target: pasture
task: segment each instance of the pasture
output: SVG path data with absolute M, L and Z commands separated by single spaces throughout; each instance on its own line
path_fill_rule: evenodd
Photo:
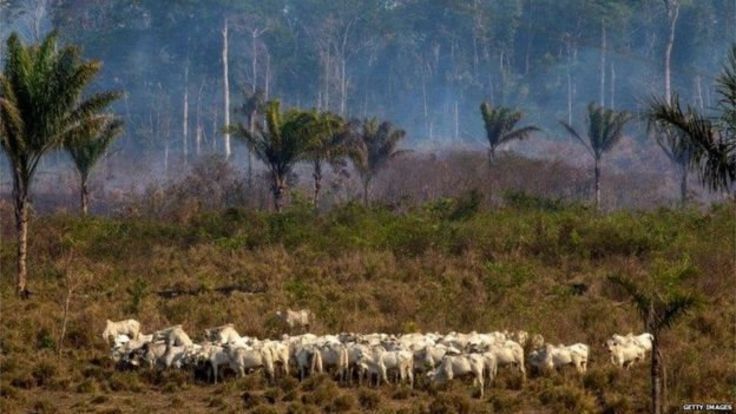
M 0 372 L 0 412 L 212 412 L 304 413 L 331 412 L 430 413 L 538 412 L 543 413 L 642 412 L 649 407 L 649 362 L 622 371 L 611 365 L 604 343 L 613 333 L 641 332 L 643 325 L 628 296 L 607 278 L 619 274 L 638 280 L 676 270 L 681 276 L 677 286 L 699 297 L 699 305 L 659 338 L 667 370 L 668 412 L 676 412 L 682 403 L 693 401 L 732 401 L 736 398 L 734 272 L 735 219 L 733 204 L 716 205 L 703 211 L 692 209 L 596 214 L 584 207 L 517 197 L 494 209 L 479 209 L 452 198 L 403 211 L 378 206 L 368 209 L 351 203 L 321 214 L 297 202 L 280 214 L 235 209 L 198 214 L 184 218 L 110 217 L 81 218 L 60 213 L 36 217 L 31 223 L 29 274 L 33 289 L 30 301 L 16 298 L 12 278 L 15 249 L 10 208 L 2 206 Z M 196 341 L 205 329 L 231 322 L 242 335 L 278 339 L 286 329 L 274 313 L 287 307 L 311 309 L 316 319 L 309 330 L 317 334 L 345 332 L 484 332 L 520 329 L 542 334 L 550 344 L 582 342 L 591 346 L 587 372 L 579 375 L 574 370 L 531 376 L 525 384 L 515 372 L 503 369 L 481 399 L 468 380 L 435 386 L 420 377 L 414 389 L 392 383 L 377 387 L 339 384 L 323 374 L 300 381 L 295 377 L 279 376 L 270 384 L 259 371 L 239 379 L 230 371 L 217 386 L 185 370 L 117 370 L 101 334 L 107 319 L 138 319 L 145 334 L 179 322 Z M 63 342 L 59 343 L 68 296 L 68 320 Z

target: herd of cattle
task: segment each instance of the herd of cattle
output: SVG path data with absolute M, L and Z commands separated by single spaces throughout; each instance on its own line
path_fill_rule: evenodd
M 540 334 L 529 335 L 526 331 L 479 333 L 412 333 L 403 335 L 346 333 L 318 336 L 308 333 L 293 336 L 285 335 L 279 340 L 260 339 L 239 335 L 232 324 L 204 330 L 203 342 L 195 343 L 179 324 L 146 335 L 141 332 L 139 322 L 131 319 L 117 322 L 108 321 L 103 336 L 106 341 L 114 340 L 111 358 L 120 365 L 131 367 L 147 366 L 151 368 L 206 369 L 208 380 L 217 383 L 222 367 L 228 367 L 242 377 L 248 372 L 261 369 L 271 381 L 278 374 L 287 375 L 295 369 L 301 381 L 311 374 L 327 372 L 343 383 L 368 381 L 378 385 L 391 379 L 413 386 L 415 374 L 423 375 L 433 382 L 442 383 L 461 377 L 471 376 L 482 397 L 484 388 L 493 381 L 499 368 L 506 367 L 516 370 L 526 379 L 525 362 L 539 373 L 573 366 L 580 374 L 586 371 L 590 347 L 581 343 L 566 346 L 546 343 Z M 652 347 L 653 336 L 649 333 L 630 335 L 613 335 L 606 343 L 612 364 L 625 369 L 643 359 Z M 308 326 L 310 313 L 288 311 L 279 315 L 291 328 Z

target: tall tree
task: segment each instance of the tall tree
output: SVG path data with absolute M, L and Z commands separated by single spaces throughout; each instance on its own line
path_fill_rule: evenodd
M 519 140 L 527 138 L 534 132 L 540 129 L 535 126 L 528 126 L 516 128 L 517 123 L 522 119 L 524 113 L 505 107 L 493 107 L 488 102 L 483 102 L 480 107 L 486 133 L 486 138 L 489 145 L 488 158 L 489 156 L 489 164 L 493 162 L 497 147 L 514 140 Z
M 717 79 L 717 89 L 721 98 L 716 108 L 720 113 L 717 118 L 708 117 L 692 107 L 682 108 L 678 97 L 674 96 L 671 103 L 657 99 L 653 100 L 649 113 L 650 120 L 667 124 L 683 132 L 689 139 L 688 145 L 693 147 L 693 157 L 692 161 L 698 170 L 703 183 L 713 190 L 730 190 L 736 179 L 736 46 L 733 46 L 729 55 L 723 71 Z
M 379 124 L 378 119 L 364 119 L 358 133 L 353 136 L 350 145 L 349 156 L 358 174 L 360 175 L 363 187 L 363 204 L 368 207 L 370 186 L 375 177 L 387 164 L 391 160 L 409 151 L 397 149 L 398 143 L 407 135 L 403 129 L 395 129 L 391 123 L 387 121 Z
M 102 67 L 100 61 L 82 61 L 79 49 L 73 46 L 59 47 L 56 33 L 51 33 L 40 44 L 24 45 L 17 34 L 12 34 L 7 41 L 5 65 L 0 81 L 0 142 L 12 168 L 13 192 L 18 240 L 17 247 L 16 293 L 26 299 L 29 294 L 27 287 L 27 256 L 29 189 L 41 157 L 50 150 L 58 148 L 67 140 L 83 131 L 98 129 L 108 118 L 97 115 L 120 95 L 113 92 L 98 92 L 82 100 L 82 93 Z
M 259 89 L 256 89 L 251 92 L 244 90 L 245 99 L 240 109 L 241 113 L 245 115 L 247 124 L 247 127 L 251 133 L 255 133 L 259 113 L 264 112 L 265 100 L 265 96 L 263 91 Z M 247 159 L 247 183 L 249 188 L 252 188 L 253 166 L 253 155 L 249 148 L 248 150 Z
M 100 159 L 104 156 L 114 139 L 122 133 L 123 124 L 121 120 L 111 119 L 98 129 L 92 130 L 84 131 L 68 140 L 65 144 L 65 148 L 70 155 L 80 177 L 80 202 L 81 214 L 88 215 L 89 203 L 88 178 L 93 169 Z
M 654 135 L 657 143 L 672 163 L 676 165 L 679 170 L 680 176 L 680 203 L 683 207 L 687 204 L 688 192 L 688 177 L 694 155 L 697 150 L 692 144 L 687 135 L 681 131 L 666 125 L 662 126 L 654 128 Z
M 600 207 L 600 162 L 603 155 L 611 150 L 619 141 L 623 135 L 623 130 L 625 126 L 631 118 L 631 115 L 626 111 L 619 112 L 599 106 L 592 102 L 588 106 L 588 130 L 587 137 L 583 138 L 571 125 L 563 121 L 560 122 L 570 135 L 581 143 L 594 159 L 594 180 L 595 206 L 596 212 Z
M 315 208 L 318 206 L 319 196 L 321 190 L 322 174 L 324 163 L 329 163 L 335 165 L 339 164 L 347 152 L 346 142 L 349 135 L 349 127 L 341 117 L 328 112 L 322 113 L 313 112 L 309 127 L 309 131 L 311 138 L 311 142 L 307 151 L 306 159 L 312 162 L 314 183 L 313 202 Z
M 662 0 L 664 4 L 667 16 L 668 28 L 668 33 L 667 42 L 665 46 L 664 73 L 665 89 L 665 98 L 667 103 L 671 103 L 672 94 L 671 87 L 671 66 L 672 54 L 675 38 L 676 26 L 680 11 L 680 0 Z
M 221 55 L 222 53 L 223 83 L 223 101 L 224 125 L 230 125 L 230 94 L 229 71 L 229 32 L 228 19 L 225 17 L 222 32 L 222 37 L 223 41 Z M 225 155 L 227 159 L 231 156 L 230 133 L 226 128 L 224 133 L 225 145 Z
M 272 101 L 267 103 L 265 113 L 266 125 L 257 124 L 254 132 L 242 124 L 226 126 L 226 130 L 235 137 L 245 142 L 254 155 L 266 164 L 271 176 L 273 201 L 275 210 L 279 213 L 283 207 L 284 197 L 288 189 L 287 178 L 292 171 L 294 165 L 303 159 L 310 144 L 309 126 L 311 121 L 311 116 L 307 113 L 293 109 L 282 114 L 279 101 Z
M 666 378 L 665 361 L 660 342 L 663 333 L 674 325 L 678 320 L 698 303 L 695 297 L 681 292 L 676 289 L 677 283 L 692 275 L 692 270 L 690 266 L 683 266 L 659 271 L 655 274 L 643 279 L 645 282 L 635 282 L 630 278 L 619 276 L 608 277 L 612 283 L 621 287 L 630 296 L 637 311 L 644 325 L 645 331 L 653 335 L 651 362 L 651 401 L 653 414 L 662 414 L 666 408 Z

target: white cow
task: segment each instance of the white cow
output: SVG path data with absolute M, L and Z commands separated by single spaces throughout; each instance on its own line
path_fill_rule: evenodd
M 133 319 L 131 319 L 114 322 L 108 319 L 106 322 L 106 327 L 102 335 L 103 339 L 109 344 L 110 338 L 114 338 L 120 335 L 125 335 L 133 339 L 138 339 L 140 331 L 140 323 Z
M 253 369 L 263 368 L 267 378 L 271 381 L 275 380 L 274 366 L 272 356 L 269 350 L 263 348 L 259 349 L 240 347 L 225 347 L 230 357 L 231 365 L 238 373 L 239 377 L 244 377 L 246 372 Z
M 164 340 L 168 346 L 185 346 L 192 345 L 193 342 L 187 333 L 183 330 L 182 325 L 174 325 L 174 326 L 167 328 L 158 331 L 153 334 L 153 340 L 155 341 Z
M 241 337 L 234 327 L 235 324 L 229 323 L 222 326 L 217 327 L 213 328 L 205 329 L 205 335 L 207 339 L 216 343 L 223 344 L 232 343 L 230 342 L 241 343 Z
M 635 335 L 632 333 L 630 333 L 625 336 L 614 334 L 611 339 L 607 340 L 607 346 L 612 343 L 615 344 L 624 345 L 632 343 L 636 344 L 643 348 L 646 352 L 651 351 L 654 338 L 653 334 L 647 333 L 643 333 L 639 335 Z
M 616 367 L 629 369 L 633 364 L 644 359 L 645 359 L 646 350 L 638 344 L 634 343 L 621 344 L 615 343 L 611 343 L 607 345 L 610 356 L 611 363 Z
M 393 350 L 391 351 L 386 351 L 380 355 L 380 360 L 385 368 L 385 372 L 395 372 L 400 383 L 401 382 L 408 381 L 412 389 L 414 385 L 414 377 L 413 373 L 414 367 L 414 356 L 412 352 L 405 350 Z
M 341 381 L 345 382 L 348 378 L 349 359 L 347 349 L 342 343 L 337 342 L 326 342 L 318 347 L 317 350 L 320 353 L 322 365 L 322 369 L 332 369 L 335 376 Z
M 516 342 L 507 339 L 505 342 L 497 343 L 490 346 L 486 351 L 492 353 L 496 358 L 497 365 L 500 367 L 509 365 L 516 368 L 522 375 L 524 381 L 526 378 L 526 372 L 524 362 L 524 350 L 522 346 Z
M 288 326 L 290 331 L 294 330 L 295 327 L 297 327 L 304 331 L 309 330 L 310 325 L 313 318 L 313 314 L 308 310 L 303 309 L 298 311 L 294 311 L 289 308 L 285 312 L 279 311 L 276 312 L 276 316 L 281 320 Z
M 484 394 L 484 369 L 485 365 L 484 358 L 478 354 L 468 354 L 464 355 L 446 355 L 442 360 L 439 366 L 434 370 L 426 374 L 433 382 L 442 383 L 453 380 L 455 377 L 468 376 L 473 376 L 473 385 L 479 387 L 481 399 Z
M 309 344 L 298 344 L 293 347 L 293 360 L 295 361 L 297 369 L 299 373 L 300 380 L 304 380 L 305 376 L 310 375 L 313 373 L 321 373 L 323 370 L 321 358 L 321 354 L 315 344 L 307 343 Z
M 548 370 L 559 369 L 566 365 L 573 365 L 579 373 L 584 373 L 587 369 L 587 364 L 589 352 L 589 348 L 586 344 L 577 343 L 569 346 L 547 344 L 542 348 L 531 352 L 529 356 L 529 361 L 531 365 L 540 370 Z

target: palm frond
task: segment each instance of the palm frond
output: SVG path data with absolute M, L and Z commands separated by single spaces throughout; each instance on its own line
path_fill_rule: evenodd
M 622 288 L 632 299 L 636 307 L 637 311 L 644 320 L 646 320 L 650 308 L 653 303 L 653 299 L 648 295 L 630 279 L 617 275 L 613 275 L 608 277 L 609 282 Z
M 593 150 L 590 146 L 579 134 L 572 126 L 563 121 L 558 122 L 565 128 L 569 135 L 576 139 L 580 143 L 584 146 L 587 152 L 588 151 L 593 157 L 597 156 Z
M 662 305 L 661 309 L 658 313 L 656 320 L 658 330 L 659 329 L 670 328 L 676 321 L 680 317 L 686 314 L 691 309 L 699 303 L 697 299 L 688 295 L 678 295 Z

